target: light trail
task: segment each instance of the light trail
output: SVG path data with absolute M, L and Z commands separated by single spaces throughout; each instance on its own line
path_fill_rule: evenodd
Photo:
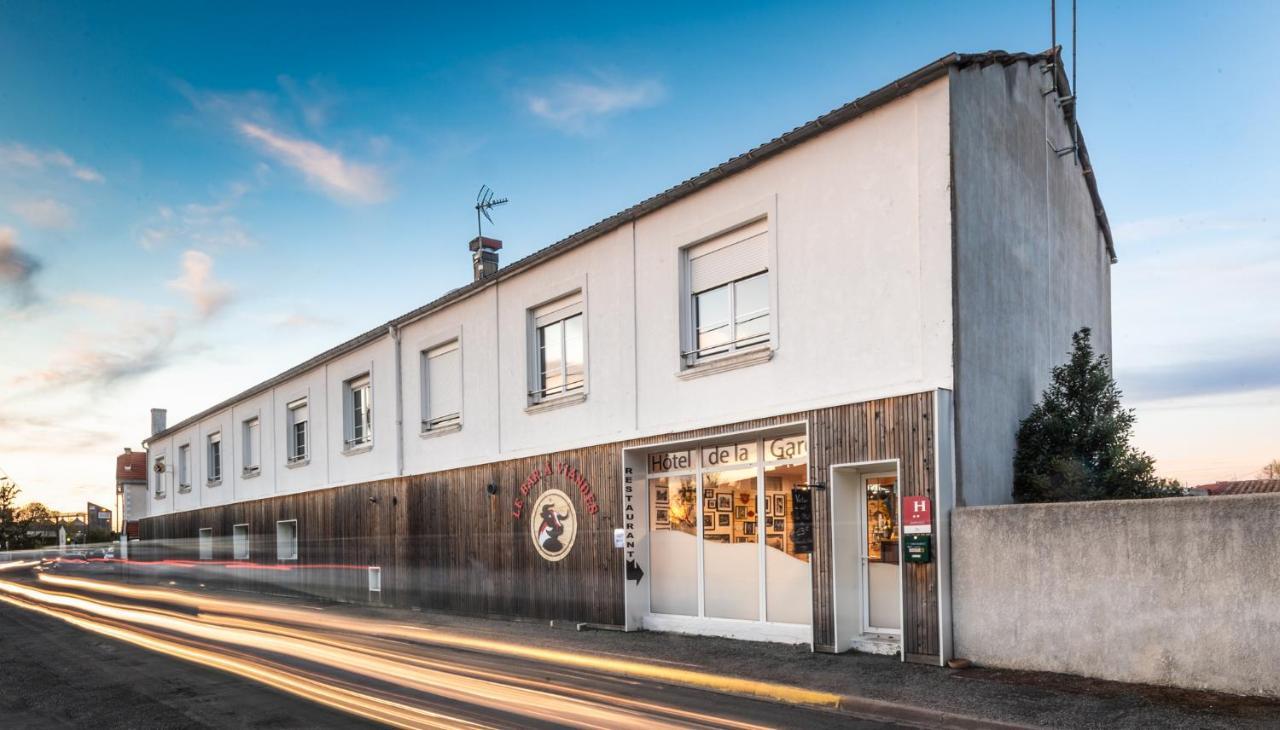
M 708 725 L 741 728 L 756 726 L 665 705 L 589 690 L 555 685 L 550 689 L 544 684 L 516 674 L 421 657 L 412 654 L 329 637 L 302 629 L 282 627 L 256 620 L 204 614 L 192 617 L 151 608 L 131 607 L 60 592 L 43 590 L 0 580 L 0 593 L 45 605 L 55 611 L 89 614 L 78 619 L 102 625 L 101 619 L 255 650 L 315 663 L 404 688 L 509 715 L 519 715 L 553 724 L 595 728 L 649 728 L 659 724 L 670 726 Z M 132 597 L 155 600 L 168 592 L 53 576 L 47 583 L 67 587 L 103 586 L 108 594 L 133 593 Z M 170 603 L 191 606 L 193 597 L 178 593 Z M 168 648 L 174 642 L 153 637 L 148 641 Z M 268 606 L 256 606 L 258 615 Z
M 525 646 L 370 618 L 353 619 L 275 605 L 223 599 L 168 589 L 144 588 L 95 580 L 42 573 L 38 578 L 53 585 L 193 608 L 202 612 L 226 614 L 256 619 L 276 621 L 326 630 L 412 641 L 486 654 L 512 657 L 590 671 L 689 686 L 734 694 L 753 696 L 790 703 L 837 708 L 842 700 L 841 695 L 792 686 L 620 659 Z
M 0 572 L 25 568 L 34 567 L 40 564 L 41 560 L 18 560 L 14 561 L 0 562 Z
M 411 729 L 480 728 L 492 727 L 350 690 L 334 684 L 322 682 L 258 661 L 248 661 L 219 652 L 202 649 L 134 630 L 123 628 L 77 615 L 71 611 L 35 604 L 0 594 L 0 601 L 28 610 L 56 618 L 90 632 L 129 643 L 162 654 L 243 677 L 337 710 L 395 727 Z

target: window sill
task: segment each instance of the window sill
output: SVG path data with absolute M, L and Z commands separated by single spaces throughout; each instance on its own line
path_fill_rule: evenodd
M 177 493 L 182 494 L 191 493 L 192 489 L 190 485 L 180 485 L 177 490 Z
M 212 479 L 206 481 L 206 487 L 216 487 L 222 485 L 222 478 Z
M 310 463 L 309 457 L 305 458 L 291 461 L 287 461 L 285 467 L 291 469 L 298 468 L 306 466 Z
M 157 500 L 161 500 L 165 499 L 167 495 L 164 493 L 156 493 L 158 494 L 154 494 L 154 499 Z
M 419 436 L 425 439 L 438 437 L 458 432 L 462 429 L 462 422 L 457 422 L 451 424 L 430 429 L 420 431 Z
M 360 444 L 345 446 L 341 453 L 346 456 L 356 455 L 368 452 L 374 447 L 371 441 Z
M 261 472 L 261 468 L 254 468 L 242 471 L 242 479 L 249 479 L 254 478 L 260 476 Z
M 774 351 L 770 346 L 736 353 L 704 359 L 693 366 L 685 368 L 676 374 L 678 378 L 687 380 L 749 366 L 770 361 L 774 355 Z
M 530 414 L 548 411 L 581 403 L 587 399 L 587 392 L 581 392 L 543 400 L 539 402 L 532 403 L 525 408 L 525 412 Z

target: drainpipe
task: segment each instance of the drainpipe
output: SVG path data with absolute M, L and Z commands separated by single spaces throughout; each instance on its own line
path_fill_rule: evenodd
M 393 324 L 388 326 L 388 334 L 393 339 L 394 345 L 395 414 L 396 432 L 396 475 L 401 477 L 404 473 L 404 449 L 402 365 L 401 356 L 401 331 Z

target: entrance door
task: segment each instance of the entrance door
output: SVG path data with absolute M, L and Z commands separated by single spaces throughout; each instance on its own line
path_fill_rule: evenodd
M 866 476 L 862 481 L 861 497 L 861 556 L 864 592 L 863 609 L 863 631 L 867 633 L 899 634 L 901 630 L 901 590 L 897 483 L 894 475 Z

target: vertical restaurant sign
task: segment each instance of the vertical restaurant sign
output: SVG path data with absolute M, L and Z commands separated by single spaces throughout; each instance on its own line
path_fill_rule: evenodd
M 793 549 L 796 554 L 813 553 L 813 533 L 812 492 L 810 488 L 798 487 L 792 491 L 792 520 L 793 530 L 792 535 Z

